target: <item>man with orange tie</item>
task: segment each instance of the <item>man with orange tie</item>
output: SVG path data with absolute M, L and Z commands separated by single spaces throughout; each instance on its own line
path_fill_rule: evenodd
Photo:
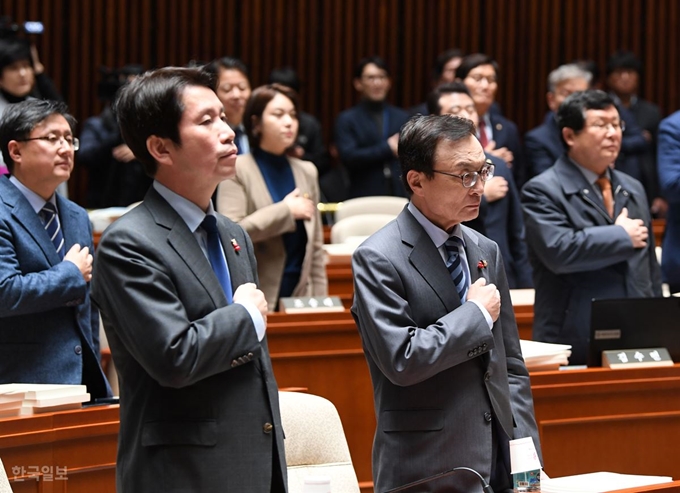
M 99 314 L 90 301 L 93 242 L 91 225 L 85 210 L 56 193 L 57 187 L 68 179 L 72 171 L 79 142 L 72 134 L 76 123 L 64 103 L 46 100 L 30 99 L 7 106 L 0 122 L 0 147 L 11 176 L 0 176 L 0 383 L 84 384 L 93 399 L 107 397 L 111 391 L 99 363 Z
M 557 122 L 568 151 L 551 168 L 528 182 L 521 192 L 530 258 L 534 271 L 535 296 L 533 335 L 535 340 L 573 345 L 570 364 L 585 364 L 589 340 L 591 299 L 661 296 L 661 279 L 651 227 L 651 219 L 644 190 L 640 182 L 612 167 L 620 151 L 624 124 L 610 96 L 598 89 L 573 93 L 560 106 L 557 113 Z

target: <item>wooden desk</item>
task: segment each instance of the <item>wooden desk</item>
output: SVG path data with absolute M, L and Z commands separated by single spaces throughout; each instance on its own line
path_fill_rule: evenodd
M 79 410 L 22 417 L 0 419 L 0 454 L 14 493 L 115 493 L 115 466 L 119 425 L 119 409 L 117 405 L 92 407 Z M 65 468 L 67 480 L 59 479 L 56 467 Z M 40 467 L 40 473 L 32 473 Z M 53 477 L 49 478 L 50 470 Z M 46 475 L 42 470 L 44 466 Z
M 665 475 L 680 479 L 680 464 L 674 451 L 680 435 L 680 364 L 673 367 L 638 370 L 591 369 L 532 373 L 531 379 L 546 471 L 556 477 L 601 470 L 635 474 Z M 297 315 L 272 314 L 269 319 L 268 340 L 276 379 L 280 387 L 301 387 L 332 401 L 340 414 L 359 481 L 370 491 L 372 441 L 375 428 L 372 388 L 357 329 L 349 312 L 340 313 Z M 524 316 L 531 318 L 528 309 Z

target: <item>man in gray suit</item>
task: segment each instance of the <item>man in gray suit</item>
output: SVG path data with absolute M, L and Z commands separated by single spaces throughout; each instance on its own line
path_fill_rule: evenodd
M 535 296 L 533 334 L 534 340 L 572 345 L 571 364 L 586 364 L 588 351 L 591 305 L 593 299 L 661 296 L 661 275 L 655 253 L 654 236 L 649 234 L 651 217 L 642 183 L 613 167 L 621 148 L 624 123 L 612 98 L 600 90 L 575 92 L 566 98 L 557 111 L 557 124 L 568 149 L 551 168 L 528 182 L 523 189 L 522 196 L 530 258 L 534 271 Z
M 99 305 L 120 381 L 121 420 L 117 466 L 117 491 L 122 492 L 209 492 L 238 491 L 259 493 L 286 492 L 286 468 L 277 387 L 272 371 L 265 335 L 267 304 L 259 288 L 253 246 L 242 228 L 214 211 L 211 197 L 218 183 L 235 175 L 236 145 L 210 75 L 197 69 L 169 67 L 142 75 L 123 88 L 115 105 L 123 137 L 154 182 L 141 205 L 115 222 L 103 235 L 94 263 L 93 299 Z
M 360 331 L 373 383 L 377 425 L 373 453 L 373 473 L 376 492 L 381 492 L 461 466 L 467 466 L 479 472 L 496 492 L 511 491 L 508 440 L 530 436 L 540 451 L 528 373 L 523 360 L 501 255 L 496 244 L 460 223 L 477 216 L 485 181 L 493 175 L 493 166 L 487 162 L 472 121 L 450 115 L 413 117 L 402 129 L 398 146 L 403 180 L 411 201 L 396 219 L 363 243 L 354 254 L 355 297 L 352 311 Z M 459 473 L 428 483 L 427 491 L 481 492 L 481 483 L 473 474 Z

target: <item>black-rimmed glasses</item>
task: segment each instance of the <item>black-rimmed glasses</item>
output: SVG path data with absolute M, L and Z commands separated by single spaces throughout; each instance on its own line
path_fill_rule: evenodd
M 495 165 L 491 161 L 487 159 L 484 166 L 479 171 L 469 172 L 459 175 L 448 172 L 436 170 L 433 170 L 433 172 L 461 179 L 464 187 L 469 188 L 475 186 L 479 177 L 481 177 L 482 182 L 486 182 L 494 176 Z
M 64 142 L 76 152 L 79 148 L 79 139 L 74 137 L 64 136 L 49 135 L 45 136 L 16 140 L 22 142 L 32 141 L 37 140 L 41 140 L 46 142 L 50 144 L 54 147 L 59 148 L 63 145 Z

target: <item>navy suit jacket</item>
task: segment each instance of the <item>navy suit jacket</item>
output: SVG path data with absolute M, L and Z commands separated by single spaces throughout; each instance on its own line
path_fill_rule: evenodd
M 549 170 L 529 181 L 522 190 L 522 203 L 525 219 L 530 258 L 534 271 L 535 297 L 533 334 L 534 340 L 573 345 L 570 364 L 586 364 L 589 339 L 590 314 L 592 298 L 661 297 L 661 276 L 655 253 L 654 238 L 651 234 L 646 248 L 634 248 L 629 236 L 621 226 L 615 225 L 615 219 L 626 206 L 631 218 L 640 219 L 651 230 L 651 219 L 643 187 L 638 181 L 617 170 L 611 170 L 611 182 L 615 202 L 614 218 L 609 217 L 602 201 L 577 166 L 564 154 Z
M 0 286 L 0 383 L 29 383 L 86 384 L 92 398 L 110 396 L 110 389 L 99 364 L 99 318 L 97 310 L 91 305 L 88 284 L 75 264 L 61 261 L 40 219 L 24 195 L 3 175 L 0 180 Z M 57 194 L 57 204 L 66 252 L 76 243 L 93 250 L 92 229 L 85 210 Z
M 553 112 L 548 112 L 542 124 L 526 133 L 524 140 L 528 178 L 533 177 L 543 172 L 552 166 L 559 157 L 567 150 L 562 140 L 560 130 L 558 126 Z
M 658 143 L 658 169 L 662 195 L 668 200 L 669 208 L 667 213 L 665 234 L 663 239 L 662 258 L 662 269 L 664 281 L 668 283 L 672 292 L 680 291 L 680 111 L 674 113 L 662 121 L 659 127 Z
M 508 181 L 509 190 L 504 198 L 488 203 L 484 223 L 487 237 L 493 240 L 497 243 L 502 255 L 510 289 L 533 287 L 532 272 L 528 257 L 528 251 L 525 241 L 525 230 L 519 194 L 510 169 L 502 159 L 487 154 L 487 158 L 491 160 L 495 166 L 494 176 L 504 177 Z
M 513 154 L 512 172 L 518 187 L 521 187 L 526 180 L 525 159 L 524 159 L 521 140 L 518 128 L 516 124 L 495 111 L 489 111 L 489 117 L 491 122 L 492 132 L 492 138 L 495 142 L 497 148 L 507 147 Z
M 409 113 L 399 108 L 385 104 L 386 129 L 378 128 L 374 119 L 365 102 L 361 103 L 341 113 L 336 120 L 335 131 L 335 143 L 340 159 L 348 172 L 350 184 L 349 195 L 353 197 L 384 195 L 407 196 L 400 178 L 401 172 L 399 162 L 392 152 L 387 142 L 387 137 L 399 132 L 401 128 L 409 119 Z M 386 170 L 390 172 L 390 179 L 386 179 Z

